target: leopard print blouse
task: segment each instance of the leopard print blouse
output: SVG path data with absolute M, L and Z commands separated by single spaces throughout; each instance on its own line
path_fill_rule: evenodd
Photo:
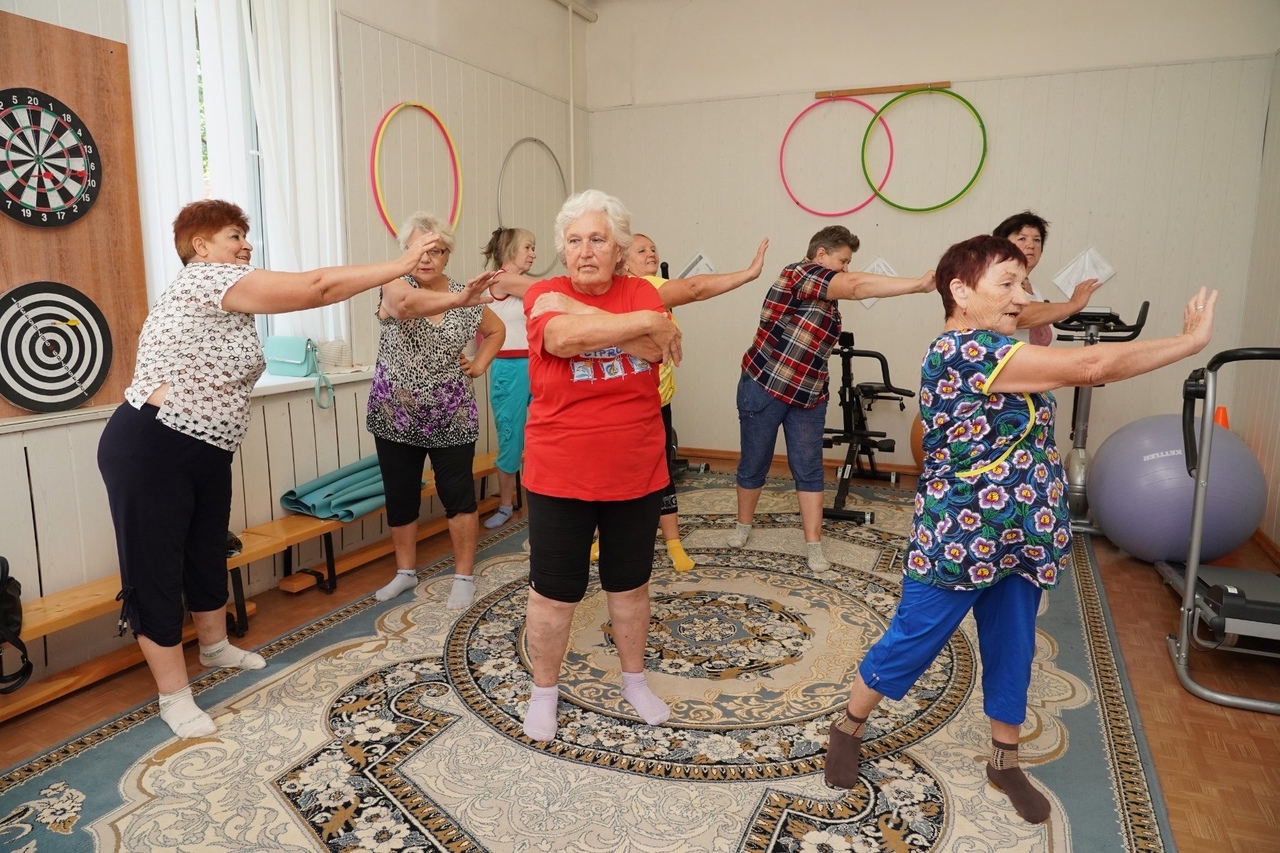
M 266 366 L 253 314 L 226 311 L 220 306 L 226 291 L 254 268 L 241 264 L 188 263 L 151 309 L 140 333 L 134 377 L 123 396 L 133 407 L 140 408 L 155 389 L 168 382 L 171 386 L 161 405 L 156 419 L 171 429 L 234 453 L 242 442 L 250 420 L 250 394 Z
M 379 438 L 426 448 L 454 447 L 478 440 L 479 420 L 472 379 L 462 372 L 458 361 L 463 349 L 476 338 L 484 306 L 449 309 L 437 324 L 425 317 L 402 320 L 380 318 L 380 342 L 368 403 L 366 425 L 370 433 Z M 448 289 L 457 293 L 463 286 L 450 277 Z M 418 283 L 409 275 L 403 278 L 415 288 Z

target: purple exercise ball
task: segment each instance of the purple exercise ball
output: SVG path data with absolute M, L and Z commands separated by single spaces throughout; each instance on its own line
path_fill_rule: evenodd
M 1094 455 L 1087 472 L 1086 493 L 1090 510 L 1098 526 L 1114 545 L 1146 562 L 1187 561 L 1195 483 L 1186 470 L 1181 415 L 1154 415 L 1134 421 L 1109 436 Z M 1244 544 L 1254 534 L 1266 509 L 1267 485 L 1260 465 L 1246 444 L 1231 431 L 1215 424 L 1209 468 L 1209 478 L 1200 560 L 1208 562 L 1222 557 Z M 1194 434 L 1198 443 L 1200 424 L 1197 418 Z

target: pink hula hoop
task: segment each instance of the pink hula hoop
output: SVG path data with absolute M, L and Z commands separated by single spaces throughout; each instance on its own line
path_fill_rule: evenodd
M 877 198 L 875 191 L 863 201 L 848 210 L 831 212 L 816 210 L 802 203 L 792 190 L 786 176 L 784 162 L 786 145 L 790 135 L 801 119 L 809 112 L 826 104 L 838 101 L 847 101 L 861 106 L 869 111 L 875 116 L 879 110 L 858 98 L 843 96 L 819 100 L 802 110 L 793 120 L 784 135 L 778 157 L 779 171 L 784 188 L 793 202 L 802 209 L 815 215 L 827 217 L 836 217 L 843 216 L 859 211 Z M 877 189 L 882 189 L 887 182 L 894 160 L 894 148 L 893 137 L 884 119 L 880 117 L 879 122 L 884 129 L 889 143 L 889 158 L 885 174 Z

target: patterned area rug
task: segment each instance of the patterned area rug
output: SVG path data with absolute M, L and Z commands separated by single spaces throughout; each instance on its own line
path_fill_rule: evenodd
M 621 700 L 619 669 L 602 592 L 594 584 L 575 615 L 562 683 L 558 739 L 545 745 L 528 742 L 519 724 L 531 686 L 522 637 L 528 565 L 523 521 L 485 539 L 477 568 L 478 600 L 460 615 L 445 609 L 452 565 L 447 559 L 423 571 L 413 598 L 356 603 L 268 646 L 265 672 L 208 675 L 195 685 L 220 726 L 213 738 L 177 741 L 147 706 L 0 776 L 0 850 L 358 851 L 896 851 L 1159 851 L 1172 847 L 1137 733 L 1087 545 L 1076 547 L 1075 570 L 1043 604 L 1022 760 L 1055 806 L 1049 824 L 1029 827 L 984 779 L 990 732 L 983 715 L 975 632 L 970 618 L 903 702 L 885 702 L 871 719 L 858 788 L 833 792 L 821 782 L 826 730 L 843 706 L 854 667 L 887 624 L 898 598 L 900 558 L 911 516 L 911 495 L 884 489 L 856 496 L 850 506 L 875 512 L 872 526 L 826 521 L 824 540 L 832 570 L 813 573 L 805 563 L 795 499 L 788 484 L 770 483 L 760 502 L 757 526 L 745 550 L 726 547 L 735 505 L 731 478 L 705 474 L 685 479 L 680 497 L 684 543 L 698 567 L 678 575 L 660 550 L 652 584 L 653 618 L 647 653 L 648 682 L 674 709 L 670 724 L 648 727 Z

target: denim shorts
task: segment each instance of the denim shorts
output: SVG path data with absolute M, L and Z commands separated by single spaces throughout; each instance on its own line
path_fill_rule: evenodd
M 761 385 L 744 372 L 740 378 L 737 393 L 741 449 L 736 481 L 743 489 L 757 489 L 764 485 L 772 463 L 779 426 L 784 432 L 788 464 L 798 492 L 820 492 L 824 490 L 823 446 L 822 442 L 826 419 L 827 399 L 808 409 L 786 403 L 773 396 Z

